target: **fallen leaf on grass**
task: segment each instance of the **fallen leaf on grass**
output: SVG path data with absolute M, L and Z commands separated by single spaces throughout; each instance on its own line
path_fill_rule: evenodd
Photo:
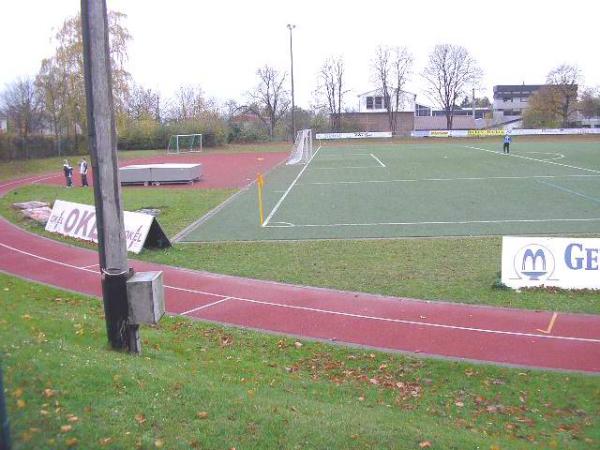
M 21 319 L 27 320 L 31 320 L 32 318 L 33 317 L 28 314 L 25 314 L 21 316 L 23 318 Z
M 208 412 L 204 411 L 197 413 L 197 417 L 200 419 L 207 419 L 208 417 Z
M 99 440 L 100 445 L 105 446 L 111 444 L 113 439 L 110 437 L 106 438 L 103 438 Z
M 297 349 L 299 349 L 304 345 L 300 342 L 296 341 L 294 344 Z
M 146 419 L 144 415 L 142 414 L 138 414 L 134 417 L 136 421 L 140 425 L 146 422 Z
M 55 392 L 55 391 L 49 388 L 45 388 L 43 392 L 44 397 L 49 398 L 54 397 L 56 393 Z
M 26 402 L 24 400 L 20 399 L 18 399 L 17 402 L 17 406 L 19 409 L 23 409 L 26 405 Z
M 464 403 L 460 401 L 456 401 L 458 402 L 455 402 L 455 405 L 458 407 L 464 407 Z
M 15 398 L 19 398 L 23 395 L 23 391 L 24 392 L 22 388 L 18 388 L 13 391 L 13 395 Z
M 70 425 L 64 425 L 60 427 L 60 430 L 62 433 L 66 433 L 72 431 L 72 426 Z
M 78 443 L 78 439 L 76 438 L 71 438 L 66 440 L 66 445 L 69 447 L 73 447 L 77 445 Z
M 422 448 L 431 448 L 432 445 L 430 441 L 426 440 L 419 443 L 419 447 Z
M 164 445 L 164 441 L 161 439 L 156 439 L 154 443 L 155 447 L 160 448 L 162 448 Z

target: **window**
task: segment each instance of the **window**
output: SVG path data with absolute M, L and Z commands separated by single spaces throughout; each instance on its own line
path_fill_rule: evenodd
M 383 107 L 383 97 L 379 96 L 378 96 L 374 98 L 375 104 L 374 109 L 382 109 Z
M 366 97 L 366 108 L 369 109 L 373 109 L 373 97 Z

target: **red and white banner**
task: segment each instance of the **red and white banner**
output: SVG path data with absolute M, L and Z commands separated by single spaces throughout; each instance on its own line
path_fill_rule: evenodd
M 52 212 L 46 226 L 46 231 L 57 233 L 75 238 L 89 241 L 98 242 L 96 222 L 96 216 L 95 207 L 88 205 L 69 202 L 60 200 L 56 200 L 53 207 Z M 124 211 L 124 223 L 127 246 L 128 251 L 139 253 L 143 247 L 149 231 L 154 219 L 151 215 L 140 213 Z

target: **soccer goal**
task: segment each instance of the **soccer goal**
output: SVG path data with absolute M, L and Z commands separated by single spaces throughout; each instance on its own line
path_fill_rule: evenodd
M 286 165 L 305 164 L 311 159 L 313 153 L 313 148 L 312 129 L 305 129 L 297 131 L 296 139 L 288 160 Z
M 191 152 L 202 152 L 202 134 L 187 134 L 185 135 L 172 135 L 170 136 L 167 148 L 167 153 L 171 154 L 175 154 Z

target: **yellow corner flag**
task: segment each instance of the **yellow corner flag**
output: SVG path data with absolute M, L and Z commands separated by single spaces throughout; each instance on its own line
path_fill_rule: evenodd
M 263 205 L 262 192 L 264 184 L 264 180 L 263 175 L 259 173 L 256 180 L 258 188 L 257 190 L 258 192 L 258 198 L 259 208 L 260 222 L 261 226 L 263 225 L 264 221 L 264 214 Z

